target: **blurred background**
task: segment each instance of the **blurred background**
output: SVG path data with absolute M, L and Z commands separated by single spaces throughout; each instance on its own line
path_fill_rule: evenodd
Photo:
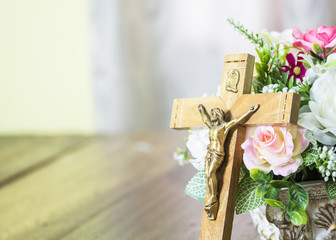
M 116 133 L 168 128 L 173 98 L 184 97 L 198 97 L 206 93 L 210 95 L 216 93 L 221 77 L 224 55 L 247 52 L 254 54 L 253 46 L 230 27 L 225 19 L 233 18 L 255 32 L 259 32 L 265 28 L 270 31 L 280 31 L 295 26 L 303 30 L 321 25 L 335 25 L 335 3 L 331 0 L 277 0 L 234 0 L 90 0 L 0 0 L 0 134 L 5 135 L 30 134 L 53 134 L 74 133 L 79 134 Z

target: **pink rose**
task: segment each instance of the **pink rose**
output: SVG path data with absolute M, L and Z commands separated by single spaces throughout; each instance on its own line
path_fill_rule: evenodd
M 315 43 L 319 44 L 322 48 L 325 47 L 326 49 L 334 47 L 336 44 L 336 28 L 334 27 L 322 26 L 318 26 L 317 30 L 315 29 L 309 29 L 308 28 L 307 33 L 303 34 L 298 28 L 293 28 L 293 30 L 292 34 L 294 38 L 294 41 L 293 46 L 298 47 L 302 47 L 307 51 L 312 50 L 312 44 Z
M 302 158 L 300 154 L 307 148 L 309 141 L 304 137 L 305 129 L 294 125 L 288 126 L 268 126 L 248 127 L 246 132 L 247 136 L 247 140 L 241 145 L 244 150 L 243 160 L 246 166 L 249 170 L 256 168 L 260 169 L 267 173 L 273 170 L 274 174 L 277 175 L 287 176 L 292 173 L 296 172 L 299 167 L 302 163 Z

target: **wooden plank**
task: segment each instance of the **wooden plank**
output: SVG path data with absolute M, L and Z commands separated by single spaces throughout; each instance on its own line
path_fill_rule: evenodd
M 230 141 L 226 142 L 226 152 L 227 154 L 224 162 L 219 171 L 218 175 L 222 176 L 218 182 L 219 207 L 216 221 L 209 221 L 206 211 L 203 210 L 202 225 L 200 236 L 200 240 L 215 239 L 222 239 L 226 240 L 231 239 L 231 234 L 237 195 L 239 174 L 240 173 L 241 163 L 243 152 L 241 145 L 244 140 L 245 136 L 245 127 L 238 127 L 231 136 L 229 136 Z M 204 228 L 207 231 L 202 231 Z
M 66 136 L 44 137 L 8 137 L 3 140 L 3 143 L 0 148 L 0 186 L 14 180 L 22 175 L 39 167 L 43 164 L 45 164 L 50 161 L 56 156 L 70 149 L 83 140 L 83 137 L 77 136 Z M 6 145 L 5 142 L 11 143 Z

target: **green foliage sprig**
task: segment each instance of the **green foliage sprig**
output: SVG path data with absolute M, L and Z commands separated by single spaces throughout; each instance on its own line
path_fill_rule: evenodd
M 307 208 L 309 200 L 308 193 L 302 185 L 295 183 L 292 179 L 284 180 L 274 180 L 273 173 L 265 174 L 262 170 L 258 169 L 250 169 L 250 176 L 258 185 L 256 188 L 256 197 L 262 197 L 267 204 L 273 207 L 281 207 L 283 214 L 287 214 L 293 225 L 299 226 L 307 223 L 307 216 L 305 211 Z M 286 204 L 278 200 L 279 194 L 281 188 L 287 188 L 289 198 Z
M 235 23 L 233 19 L 227 19 L 227 20 L 240 34 L 244 36 L 252 43 L 256 46 L 262 48 L 264 44 L 264 41 L 262 37 L 261 38 L 257 32 L 256 34 L 250 31 L 241 24 L 239 22 Z

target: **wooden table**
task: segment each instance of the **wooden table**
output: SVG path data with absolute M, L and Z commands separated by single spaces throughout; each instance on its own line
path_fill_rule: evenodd
M 155 131 L 121 136 L 85 136 L 30 137 L 26 136 L 12 137 L 0 137 L 0 239 L 49 240 L 63 239 L 68 240 L 95 240 L 99 239 L 114 240 L 141 239 L 145 240 L 156 239 L 198 239 L 200 229 L 203 204 L 183 194 L 185 185 L 196 171 L 191 165 L 180 167 L 171 155 L 177 146 L 183 147 L 185 132 L 170 131 L 164 132 Z M 257 234 L 247 213 L 235 218 L 232 240 L 257 239 Z

